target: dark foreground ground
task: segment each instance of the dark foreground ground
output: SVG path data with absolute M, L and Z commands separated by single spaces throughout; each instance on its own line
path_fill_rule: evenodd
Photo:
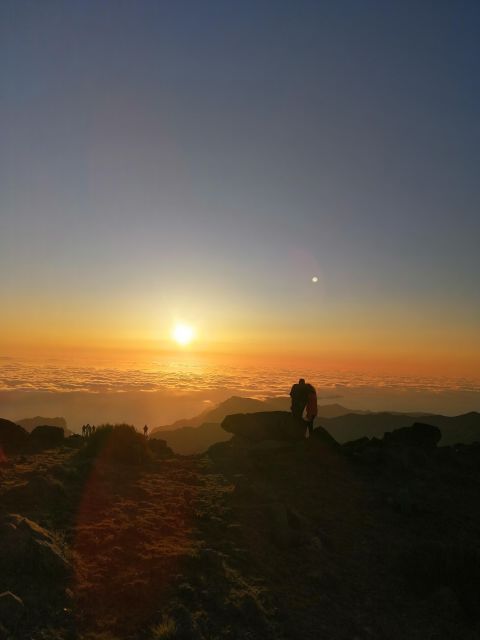
M 137 465 L 126 465 L 101 457 L 89 459 L 66 447 L 11 458 L 0 467 L 0 592 L 0 639 L 60 640 L 171 639 L 393 639 L 480 639 L 480 511 L 478 502 L 480 483 L 480 455 L 477 447 L 441 448 L 426 452 L 398 448 L 389 452 L 370 446 L 337 449 L 318 438 L 291 444 L 266 442 L 255 445 L 218 443 L 205 455 L 189 457 L 163 455 Z

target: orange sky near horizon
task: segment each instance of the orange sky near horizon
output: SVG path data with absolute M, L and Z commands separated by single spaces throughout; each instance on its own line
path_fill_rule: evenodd
M 274 366 L 318 366 L 322 368 L 406 375 L 430 375 L 479 378 L 480 350 L 474 329 L 461 331 L 452 326 L 433 326 L 405 314 L 394 323 L 390 316 L 381 323 L 358 314 L 342 316 L 338 319 L 316 317 L 295 322 L 272 318 L 270 327 L 266 318 L 240 318 L 224 326 L 212 316 L 191 321 L 197 335 L 190 345 L 180 347 L 172 340 L 171 333 L 176 321 L 172 315 L 152 321 L 150 317 L 128 313 L 111 317 L 78 318 L 72 323 L 64 316 L 45 313 L 17 318 L 8 325 L 4 316 L 0 324 L 1 336 L 0 355 L 27 357 L 65 357 L 85 359 L 92 363 L 99 358 L 114 362 L 134 358 L 142 359 L 154 356 L 223 358 L 231 364 L 266 364 Z

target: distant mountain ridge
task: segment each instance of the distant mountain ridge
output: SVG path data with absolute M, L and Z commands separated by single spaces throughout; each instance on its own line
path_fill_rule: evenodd
M 175 452 L 185 455 L 200 453 L 216 442 L 224 442 L 232 436 L 222 429 L 221 423 L 227 415 L 239 413 L 252 413 L 270 411 L 276 411 L 280 409 L 289 410 L 290 404 L 290 397 L 284 397 L 270 398 L 265 401 L 251 398 L 232 396 L 212 409 L 207 410 L 192 418 L 179 420 L 170 425 L 154 428 L 151 432 L 151 437 L 164 439 Z M 319 407 L 319 417 L 336 417 L 354 411 L 335 403 Z
M 220 423 L 227 414 L 234 413 L 250 413 L 265 410 L 269 410 L 265 407 L 270 407 L 270 404 L 261 400 L 236 396 L 233 396 L 220 403 L 212 409 L 212 407 L 191 418 L 183 419 L 178 420 L 171 424 L 154 428 L 150 433 L 153 435 L 159 432 L 163 432 L 184 427 L 198 427 L 205 423 Z
M 232 396 L 211 409 L 207 409 L 198 415 L 191 418 L 177 420 L 173 424 L 156 427 L 151 431 L 152 435 L 160 431 L 162 432 L 183 427 L 198 427 L 205 423 L 220 423 L 228 415 L 235 413 L 251 413 L 261 411 L 290 410 L 290 398 L 286 396 L 282 397 L 270 398 L 263 400 L 238 396 Z M 339 404 L 336 403 L 319 406 L 319 416 L 329 418 L 344 415 L 348 413 L 369 413 L 344 407 Z
M 386 412 L 364 414 L 352 413 L 330 418 L 324 418 L 320 420 L 321 425 L 328 430 L 338 442 L 343 443 L 363 437 L 374 437 L 381 438 L 385 432 L 404 427 L 409 427 L 421 417 L 422 422 L 439 428 L 443 434 L 440 443 L 440 447 L 459 443 L 470 444 L 476 441 L 480 441 L 480 412 L 471 412 L 457 416 L 445 416 L 437 414 L 426 414 L 422 413 L 402 414 Z
M 452 417 L 420 412 L 403 413 L 395 412 L 378 412 L 353 410 L 336 403 L 319 406 L 316 424 L 323 426 L 340 443 L 351 441 L 365 436 L 382 438 L 385 432 L 411 426 L 420 418 L 422 422 L 440 428 L 442 435 L 440 446 L 462 443 L 469 444 L 480 440 L 480 413 L 474 412 Z M 177 421 L 170 425 L 153 429 L 151 433 L 152 437 L 166 440 L 168 445 L 176 452 L 185 455 L 201 453 L 214 443 L 228 440 L 231 436 L 221 428 L 221 423 L 226 416 L 238 413 L 250 413 L 282 410 L 288 410 L 290 401 L 288 397 L 269 398 L 265 401 L 237 396 L 233 396 L 211 409 L 207 410 L 192 418 Z

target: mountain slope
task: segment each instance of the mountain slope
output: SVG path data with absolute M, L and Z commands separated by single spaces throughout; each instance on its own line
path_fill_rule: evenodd
M 381 413 L 357 414 L 349 414 L 332 418 L 323 418 L 319 421 L 335 438 L 338 442 L 342 443 L 364 437 L 376 437 L 381 438 L 385 432 L 412 425 L 418 418 L 418 414 L 402 414 L 383 412 Z M 441 445 L 447 445 L 459 442 L 469 444 L 475 441 L 480 441 L 480 414 L 475 412 L 451 417 L 434 414 L 421 414 L 421 422 L 439 427 L 442 432 Z
M 204 452 L 213 444 L 231 439 L 231 434 L 227 433 L 218 423 L 205 423 L 197 427 L 187 426 L 172 430 L 161 431 L 157 431 L 154 437 L 165 440 L 168 446 L 176 453 L 183 455 L 190 455 Z
M 220 423 L 227 415 L 235 413 L 249 413 L 270 410 L 270 406 L 268 402 L 255 399 L 233 396 L 222 402 L 212 409 L 207 410 L 194 417 L 185 419 L 181 419 L 169 425 L 162 426 L 152 429 L 151 436 L 162 437 L 155 434 L 169 430 L 177 429 L 183 427 L 198 427 L 203 424 L 208 423 Z
M 192 418 L 178 421 L 169 426 L 159 427 L 152 430 L 150 437 L 164 439 L 175 452 L 184 455 L 189 455 L 203 452 L 213 444 L 227 440 L 232 436 L 221 428 L 220 424 L 226 416 L 239 413 L 252 413 L 270 411 L 274 411 L 281 407 L 285 410 L 289 410 L 290 398 L 274 398 L 263 401 L 255 399 L 233 396 L 212 409 L 206 411 Z M 319 417 L 337 417 L 352 411 L 338 404 L 319 406 Z

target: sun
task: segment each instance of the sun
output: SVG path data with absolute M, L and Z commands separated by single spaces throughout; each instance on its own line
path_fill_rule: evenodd
M 194 328 L 192 326 L 185 324 L 177 324 L 173 329 L 172 333 L 172 337 L 175 342 L 181 346 L 185 346 L 191 343 L 194 338 L 195 334 Z

